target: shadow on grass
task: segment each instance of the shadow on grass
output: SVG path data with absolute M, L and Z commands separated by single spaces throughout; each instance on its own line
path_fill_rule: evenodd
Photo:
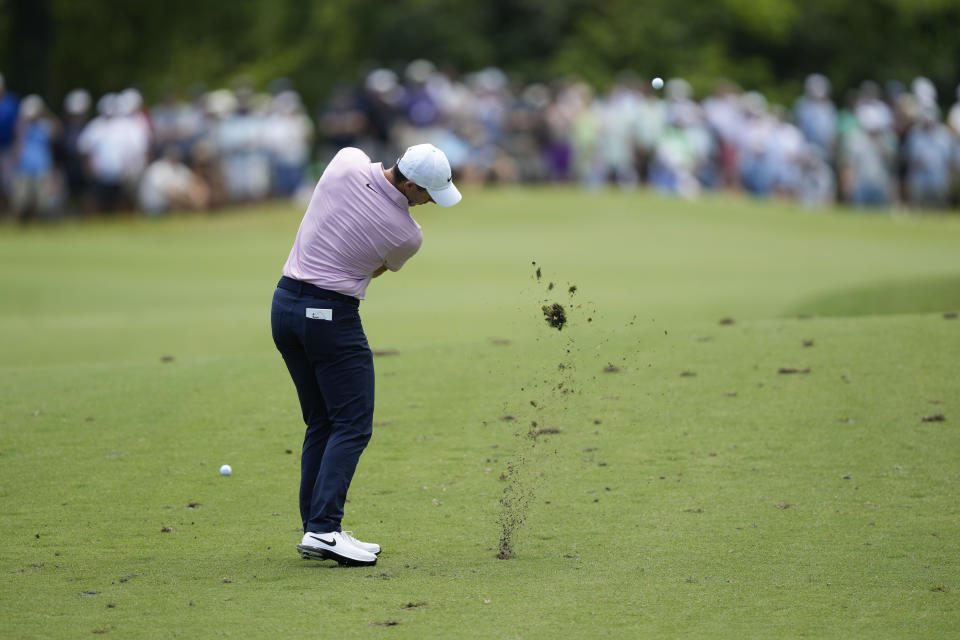
M 811 298 L 791 308 L 786 315 L 855 316 L 942 312 L 960 311 L 960 275 L 952 275 L 899 281 L 880 282 L 865 286 L 835 291 Z

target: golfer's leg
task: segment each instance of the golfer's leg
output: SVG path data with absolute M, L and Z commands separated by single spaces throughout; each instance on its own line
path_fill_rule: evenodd
M 309 519 L 314 492 L 332 425 L 328 418 L 322 393 L 317 382 L 313 366 L 303 352 L 287 352 L 281 354 L 295 384 L 306 428 L 301 453 L 301 479 L 299 495 L 300 512 L 305 531 L 307 531 L 306 524 Z
M 368 347 L 345 354 L 334 362 L 318 368 L 317 379 L 323 392 L 332 427 L 313 491 L 313 498 L 307 530 L 319 532 L 340 531 L 345 499 L 360 456 L 371 438 L 374 406 L 374 372 L 372 355 Z
M 310 513 L 313 491 L 319 471 L 331 426 L 327 415 L 322 393 L 317 383 L 314 365 L 303 349 L 303 340 L 298 331 L 301 325 L 302 314 L 299 310 L 301 305 L 293 294 L 278 288 L 275 293 L 271 317 L 272 331 L 275 344 L 282 356 L 296 389 L 306 427 L 301 456 L 301 479 L 299 495 L 301 518 L 305 528 Z

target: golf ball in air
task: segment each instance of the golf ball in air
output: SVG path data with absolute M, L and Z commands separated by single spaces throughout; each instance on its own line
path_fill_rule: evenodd
M 663 87 L 664 83 L 663 79 L 659 77 L 655 77 L 651 82 L 652 87 L 657 90 L 661 89 Z
M 232 469 L 230 465 L 225 464 L 220 467 L 220 474 L 224 476 L 228 476 L 232 474 Z

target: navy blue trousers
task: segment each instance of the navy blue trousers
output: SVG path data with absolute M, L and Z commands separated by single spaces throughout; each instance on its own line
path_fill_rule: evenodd
M 305 531 L 322 532 L 340 531 L 346 496 L 359 459 L 371 437 L 374 406 L 374 371 L 372 354 L 362 327 L 356 299 L 284 277 L 274 293 L 271 316 L 273 338 L 293 380 L 298 396 L 306 429 L 301 456 L 300 510 Z

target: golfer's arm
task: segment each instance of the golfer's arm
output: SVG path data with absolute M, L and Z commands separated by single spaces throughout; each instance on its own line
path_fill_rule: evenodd
M 382 274 L 387 270 L 387 266 L 386 265 L 382 265 L 374 271 L 372 275 L 372 278 L 376 278 Z

